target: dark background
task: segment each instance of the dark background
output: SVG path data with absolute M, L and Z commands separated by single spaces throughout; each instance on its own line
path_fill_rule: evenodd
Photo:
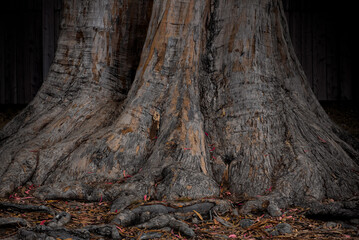
M 341 2 L 335 1 L 289 0 L 283 0 L 284 5 L 287 16 L 289 28 L 295 50 L 315 94 L 320 101 L 341 101 L 350 102 L 359 105 L 359 86 L 356 75 L 354 62 L 357 50 L 357 27 L 355 27 L 356 16 L 354 3 L 345 5 Z M 46 77 L 56 50 L 56 44 L 60 28 L 62 8 L 62 0 L 9 0 L 1 2 L 0 15 L 0 105 L 23 105 L 29 103 L 33 98 Z
M 8 0 L 0 2 L 0 100 L 0 104 L 26 104 L 31 101 L 37 92 L 46 76 L 54 56 L 57 39 L 59 35 L 61 16 L 62 0 Z

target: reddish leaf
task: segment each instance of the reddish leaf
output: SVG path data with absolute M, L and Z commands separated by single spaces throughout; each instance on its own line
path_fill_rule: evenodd
M 117 226 L 115 227 L 120 230 L 122 232 L 123 232 L 125 231 L 121 228 Z

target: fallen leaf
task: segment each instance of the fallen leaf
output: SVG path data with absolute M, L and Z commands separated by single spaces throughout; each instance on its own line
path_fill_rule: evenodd
M 200 213 L 194 210 L 193 211 L 200 219 L 202 222 L 204 220 Z
M 124 232 L 124 230 L 118 226 L 115 227 L 120 230 L 122 232 Z

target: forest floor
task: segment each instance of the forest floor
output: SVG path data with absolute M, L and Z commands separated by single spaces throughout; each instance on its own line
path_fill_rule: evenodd
M 114 239 L 111 232 L 105 231 L 96 233 L 92 232 L 89 238 L 83 236 L 83 230 L 90 226 L 111 226 L 122 239 L 245 239 L 249 240 L 262 239 L 359 239 L 359 219 L 346 220 L 328 219 L 311 219 L 305 215 L 306 210 L 302 208 L 288 208 L 280 217 L 271 217 L 267 214 L 261 213 L 243 216 L 233 212 L 225 214 L 209 217 L 194 211 L 190 217 L 182 221 L 195 232 L 195 238 L 189 238 L 182 232 L 168 228 L 156 229 L 151 230 L 134 227 L 125 227 L 111 223 L 117 213 L 110 212 L 111 202 L 95 202 L 91 203 L 71 200 L 50 200 L 42 201 L 32 197 L 30 192 L 24 187 L 19 189 L 10 199 L 0 199 L 0 239 L 29 239 L 27 238 L 16 238 L 18 230 L 25 225 L 27 230 L 37 233 L 45 233 L 57 240 L 84 239 Z M 54 215 L 46 211 L 22 210 L 5 206 L 9 203 L 18 204 L 25 206 L 44 206 L 57 212 L 65 212 L 71 215 L 70 221 L 56 230 L 48 231 L 46 227 L 53 221 Z M 23 219 L 17 222 L 1 226 L 2 220 L 15 219 Z M 150 202 L 143 202 L 138 205 L 152 204 Z
M 0 199 L 0 239 L 16 239 L 18 230 L 27 225 L 27 229 L 46 232 L 46 227 L 54 221 L 54 213 L 30 209 L 16 209 L 17 204 L 25 206 L 46 206 L 41 209 L 50 209 L 57 213 L 64 212 L 71 214 L 71 219 L 56 232 L 52 232 L 53 239 L 82 239 L 78 233 L 87 226 L 112 226 L 121 238 L 128 239 L 188 239 L 183 233 L 169 229 L 151 230 L 134 227 L 124 227 L 111 223 L 116 214 L 110 212 L 111 202 L 100 201 L 91 203 L 71 200 L 40 200 L 32 196 L 36 186 L 19 187 L 8 199 Z M 274 217 L 261 213 L 243 216 L 239 215 L 236 210 L 222 215 L 212 216 L 206 216 L 194 211 L 191 217 L 183 221 L 195 232 L 195 239 L 294 239 L 359 239 L 359 217 L 355 219 L 314 219 L 306 216 L 306 209 L 293 207 L 285 210 L 281 216 Z M 359 108 L 353 104 L 324 102 L 322 104 L 328 114 L 336 123 L 359 140 Z M 0 110 L 0 129 L 21 110 L 24 106 L 2 106 Z M 97 233 L 92 232 L 90 239 L 112 239 L 111 232 L 97 231 Z M 151 202 L 142 201 L 139 205 L 151 204 Z M 11 223 L 11 219 L 16 219 Z

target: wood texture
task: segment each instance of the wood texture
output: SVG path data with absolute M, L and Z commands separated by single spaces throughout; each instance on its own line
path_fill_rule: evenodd
M 213 0 L 209 1 L 145 0 L 98 0 L 94 1 L 66 0 L 64 19 L 56 53 L 47 78 L 34 100 L 0 132 L 1 179 L 0 196 L 5 196 L 19 186 L 29 183 L 40 185 L 34 194 L 41 198 L 66 198 L 91 201 L 114 200 L 112 210 L 123 209 L 146 195 L 158 200 L 198 199 L 220 196 L 221 188 L 228 189 L 234 199 L 247 201 L 240 211 L 247 213 L 253 210 L 266 210 L 273 216 L 281 216 L 281 209 L 292 205 L 305 205 L 330 199 L 338 201 L 351 198 L 359 191 L 358 163 L 359 159 L 359 144 L 330 121 L 313 92 L 293 48 L 281 0 Z M 329 53 L 325 47 L 323 54 Z

